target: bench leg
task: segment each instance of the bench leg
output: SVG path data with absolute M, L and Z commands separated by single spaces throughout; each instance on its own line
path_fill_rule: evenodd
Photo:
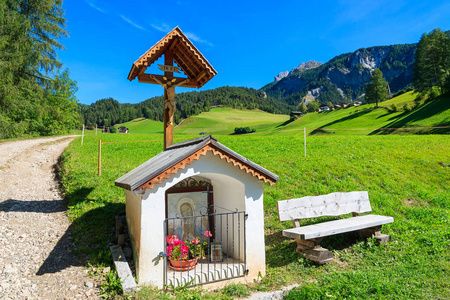
M 325 264 L 331 262 L 334 258 L 332 252 L 320 246 L 321 239 L 317 239 L 303 240 L 296 239 L 297 243 L 297 252 L 301 254 L 305 254 L 307 258 L 317 263 L 321 264 Z
M 390 237 L 389 235 L 383 234 L 381 232 L 381 226 L 376 226 L 378 227 L 374 227 L 360 230 L 361 235 L 366 238 L 368 238 L 372 237 L 377 240 L 378 243 L 381 244 L 385 244 L 389 241 Z

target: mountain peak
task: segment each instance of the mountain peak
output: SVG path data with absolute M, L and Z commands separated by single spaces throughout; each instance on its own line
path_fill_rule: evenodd
M 291 72 L 295 70 L 302 71 L 303 71 L 315 68 L 323 64 L 314 60 L 311 60 L 304 63 L 301 63 L 298 67 L 291 70 Z
M 301 72 L 318 67 L 323 64 L 314 60 L 311 60 L 303 63 L 302 63 L 297 67 L 293 69 L 289 72 L 289 71 L 280 72 L 277 76 L 274 77 L 274 81 L 276 82 L 292 74 L 294 71 Z

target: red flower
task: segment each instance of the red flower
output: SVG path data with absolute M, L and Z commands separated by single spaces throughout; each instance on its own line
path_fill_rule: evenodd
M 199 239 L 195 238 L 192 240 L 192 243 L 196 245 L 200 242 Z
M 188 253 L 189 251 L 189 250 L 188 246 L 184 245 L 182 246 L 181 247 L 181 252 L 184 253 Z
M 173 237 L 173 240 L 174 242 L 179 240 L 177 236 L 175 235 L 171 236 Z
M 174 240 L 173 236 L 167 236 L 167 240 L 166 238 L 167 244 L 173 244 Z
M 208 237 L 212 237 L 212 233 L 209 231 L 205 231 L 204 235 Z

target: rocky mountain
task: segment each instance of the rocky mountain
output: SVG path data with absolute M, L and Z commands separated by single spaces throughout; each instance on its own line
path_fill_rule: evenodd
M 297 67 L 293 69 L 289 72 L 289 71 L 280 72 L 276 77 L 275 75 L 274 81 L 278 81 L 288 76 L 293 72 L 298 71 L 300 72 L 318 67 L 321 65 L 322 65 L 322 63 L 314 61 L 315 60 L 310 60 L 310 61 L 303 63 L 302 63 Z
M 287 74 L 283 72 L 277 75 L 274 82 L 268 84 L 262 88 L 268 96 L 284 99 L 289 105 L 296 105 L 303 99 L 317 99 L 324 103 L 339 103 L 343 101 L 353 101 L 364 96 L 365 88 L 371 77 L 371 72 L 378 67 L 389 84 L 391 92 L 393 93 L 411 86 L 415 53 L 417 44 L 406 44 L 401 45 L 382 46 L 358 49 L 357 51 L 340 55 L 323 64 L 313 61 L 306 62 L 293 69 Z

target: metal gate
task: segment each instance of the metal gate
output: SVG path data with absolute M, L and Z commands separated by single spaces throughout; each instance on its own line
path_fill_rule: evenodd
M 215 206 L 214 209 L 221 209 L 228 212 L 220 213 L 211 213 L 209 208 L 203 207 L 204 215 L 199 208 L 189 216 L 180 216 L 165 219 L 165 232 L 164 236 L 165 250 L 165 287 L 168 289 L 181 288 L 210 283 L 245 276 L 248 272 L 246 265 L 245 221 L 247 216 L 244 211 L 231 211 Z

